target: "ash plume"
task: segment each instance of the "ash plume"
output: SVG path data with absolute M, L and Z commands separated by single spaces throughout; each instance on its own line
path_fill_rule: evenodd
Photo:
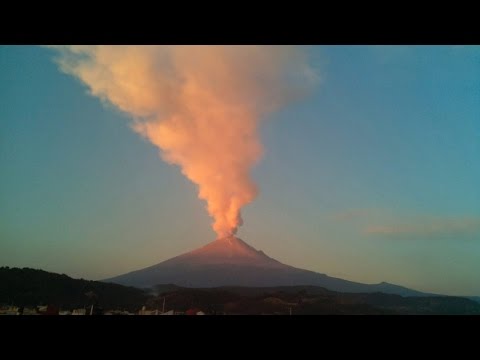
M 57 61 L 61 70 L 76 77 L 87 85 L 91 94 L 112 104 L 132 118 L 131 128 L 159 148 L 162 159 L 169 163 L 178 165 L 185 176 L 198 186 L 198 197 L 206 201 L 208 213 L 214 218 L 213 228 L 219 238 L 235 234 L 242 221 L 240 209 L 255 198 L 258 191 L 250 176 L 250 171 L 262 156 L 262 147 L 258 132 L 260 121 L 273 111 L 305 94 L 316 79 L 316 75 L 308 64 L 304 49 L 291 46 L 51 46 L 58 54 Z

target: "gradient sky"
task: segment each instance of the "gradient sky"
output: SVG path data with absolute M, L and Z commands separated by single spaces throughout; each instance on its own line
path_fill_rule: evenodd
M 365 283 L 389 282 L 424 291 L 462 295 L 480 295 L 480 47 L 440 46 L 317 46 L 309 48 L 310 62 L 320 76 L 320 83 L 308 97 L 270 116 L 260 131 L 266 154 L 252 174 L 260 188 L 260 196 L 243 210 L 244 224 L 237 235 L 256 248 L 287 264 Z M 148 266 L 203 245 L 215 238 L 204 203 L 197 198 L 195 185 L 182 176 L 178 167 L 166 164 L 160 159 L 156 148 L 128 128 L 128 117 L 87 94 L 86 87 L 77 80 L 59 71 L 50 49 L 30 46 L 0 46 L 0 265 L 38 268 L 89 279 L 101 279 Z

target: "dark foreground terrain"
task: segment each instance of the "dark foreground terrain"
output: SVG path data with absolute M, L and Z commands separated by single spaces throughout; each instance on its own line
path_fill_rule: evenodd
M 284 315 L 339 314 L 480 314 L 480 303 L 466 298 L 441 296 L 405 297 L 398 295 L 379 293 L 343 293 L 331 291 L 321 287 L 312 286 L 246 287 L 189 288 L 172 285 L 157 285 L 153 291 L 100 282 L 74 279 L 64 275 L 26 268 L 22 269 L 1 267 L 0 272 L 0 305 L 28 306 L 51 305 L 64 309 L 71 309 L 88 306 L 93 303 L 104 310 L 127 310 L 136 314 L 144 305 L 146 309 L 182 313 L 188 312 L 193 309 L 208 314 L 280 314 Z
M 480 314 L 480 304 L 467 298 L 438 296 L 432 297 L 409 297 L 380 293 L 368 293 L 364 294 L 352 293 L 341 293 L 330 291 L 320 287 L 310 286 L 268 287 L 263 288 L 225 287 L 202 289 L 182 288 L 169 285 L 157 286 L 158 293 L 156 297 L 149 300 L 148 305 L 153 308 L 162 306 L 164 299 L 168 309 L 183 310 L 191 308 L 198 308 L 208 313 L 247 314 L 277 314 L 288 315 L 339 314 L 432 314 Z
M 9 305 L 27 307 L 33 307 L 41 305 L 51 305 L 65 309 L 81 308 L 96 302 L 105 308 L 119 308 L 134 311 L 146 301 L 148 296 L 143 290 L 114 284 L 78 279 L 73 279 L 64 274 L 59 274 L 27 268 L 14 268 L 0 267 L 0 305 Z

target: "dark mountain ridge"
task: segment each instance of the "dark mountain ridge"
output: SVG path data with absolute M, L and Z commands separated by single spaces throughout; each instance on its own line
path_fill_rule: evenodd
M 59 274 L 28 268 L 16 268 L 0 267 L 0 304 L 6 305 L 25 306 L 34 307 L 40 305 L 52 305 L 66 309 L 79 308 L 90 305 L 93 301 L 99 306 L 110 309 L 122 309 L 133 310 L 141 306 L 147 300 L 147 294 L 142 290 L 132 287 L 127 287 L 119 285 L 80 279 L 74 279 L 64 274 Z M 87 294 L 93 295 L 96 299 L 89 298 Z
M 441 296 L 409 297 L 380 293 L 339 293 L 315 286 L 242 287 L 236 286 L 209 288 L 186 288 L 171 284 L 157 285 L 149 292 L 138 289 L 92 281 L 73 279 L 67 276 L 28 268 L 21 269 L 1 267 L 0 272 L 0 305 L 9 305 L 31 307 L 39 305 L 53 305 L 63 309 L 83 308 L 92 303 L 92 299 L 86 295 L 95 293 L 95 305 L 106 310 L 118 309 L 136 312 L 144 306 L 152 310 L 171 310 L 182 313 L 193 308 L 199 309 L 208 314 L 292 314 L 296 315 L 307 314 L 480 314 L 480 304 L 466 298 Z

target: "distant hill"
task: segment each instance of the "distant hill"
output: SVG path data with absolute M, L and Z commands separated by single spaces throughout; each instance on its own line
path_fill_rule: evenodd
M 67 309 L 87 306 L 93 302 L 104 308 L 111 309 L 137 310 L 143 305 L 147 298 L 147 294 L 142 289 L 94 281 L 80 280 L 73 279 L 65 275 L 27 268 L 16 268 L 0 267 L 0 304 L 22 306 L 53 305 Z M 90 297 L 85 294 L 89 293 Z
M 218 239 L 201 248 L 195 250 L 143 269 L 118 276 L 103 281 L 142 288 L 152 287 L 158 284 L 165 284 L 169 283 L 187 287 L 213 287 L 234 285 L 247 287 L 311 285 L 323 287 L 333 291 L 357 293 L 363 293 L 380 292 L 405 296 L 423 296 L 430 295 L 421 292 L 385 282 L 374 284 L 363 284 L 332 277 L 322 274 L 289 266 L 269 257 L 264 253 L 255 249 L 240 239 L 232 236 L 222 239 Z

